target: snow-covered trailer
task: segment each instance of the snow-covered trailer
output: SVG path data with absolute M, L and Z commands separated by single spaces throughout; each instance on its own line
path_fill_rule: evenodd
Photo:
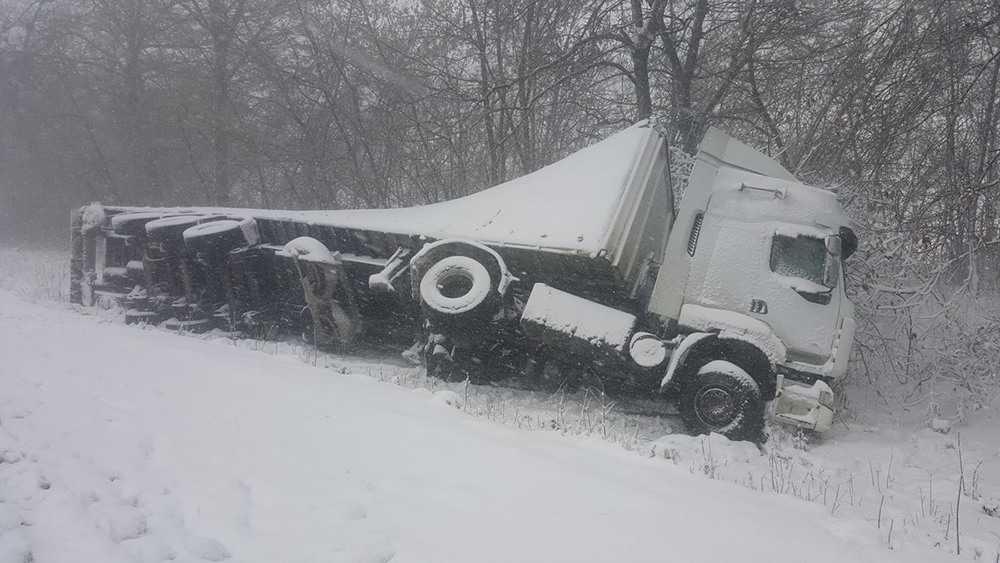
M 644 121 L 534 173 L 463 198 L 423 207 L 377 210 L 291 211 L 215 208 L 152 208 L 87 206 L 73 213 L 72 300 L 90 305 L 103 297 L 125 302 L 129 321 L 158 322 L 189 331 L 217 326 L 267 336 L 277 330 L 306 331 L 318 346 L 347 348 L 360 341 L 392 341 L 416 337 L 429 372 L 462 377 L 484 372 L 550 373 L 547 364 L 592 371 L 634 389 L 661 390 L 678 400 L 686 423 L 695 431 L 719 431 L 738 438 L 758 438 L 769 399 L 775 419 L 819 430 L 828 428 L 833 406 L 829 383 L 843 372 L 853 325 L 838 266 L 856 241 L 833 194 L 802 185 L 773 161 L 713 129 L 707 135 L 681 205 L 675 211 L 669 178 L 669 152 L 654 123 Z

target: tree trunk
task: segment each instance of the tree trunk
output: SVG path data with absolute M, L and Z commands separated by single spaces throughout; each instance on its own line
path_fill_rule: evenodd
M 227 206 L 231 204 L 229 170 L 230 164 L 229 109 L 229 49 L 231 41 L 227 10 L 223 0 L 209 0 L 210 34 L 212 38 L 214 54 L 213 63 L 213 107 L 212 146 L 213 150 L 212 203 L 219 206 Z

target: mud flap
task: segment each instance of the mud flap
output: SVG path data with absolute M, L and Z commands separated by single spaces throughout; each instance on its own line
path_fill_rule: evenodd
M 354 342 L 360 331 L 360 318 L 355 297 L 342 262 L 335 260 L 328 263 L 324 262 L 305 261 L 297 257 L 292 257 L 302 285 L 305 299 L 313 321 L 315 346 L 330 350 L 343 350 Z

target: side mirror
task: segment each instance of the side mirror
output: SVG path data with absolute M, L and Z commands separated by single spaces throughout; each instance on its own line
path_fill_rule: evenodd
M 823 285 L 831 289 L 836 288 L 838 284 L 840 276 L 840 272 L 841 258 L 839 253 L 835 254 L 831 253 L 826 259 L 824 269 L 824 281 Z
M 842 241 L 839 235 L 830 235 L 825 238 L 825 244 L 827 253 L 833 256 L 840 256 L 842 253 Z
M 855 232 L 851 228 L 845 227 L 840 227 L 839 231 L 842 249 L 842 256 L 844 260 L 849 259 L 852 254 L 858 249 L 858 238 Z
M 823 285 L 831 289 L 836 287 L 839 280 L 840 270 L 840 265 L 843 247 L 841 238 L 838 234 L 825 237 L 825 245 L 828 256 L 825 261 Z

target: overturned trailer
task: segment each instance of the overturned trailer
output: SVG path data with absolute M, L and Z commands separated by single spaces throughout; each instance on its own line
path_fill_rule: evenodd
M 853 307 L 845 293 L 841 265 L 858 243 L 834 193 L 803 185 L 777 163 L 714 129 L 706 134 L 680 206 L 674 209 L 667 146 L 654 123 L 643 122 L 524 177 L 464 198 L 421 207 L 379 210 L 291 211 L 217 208 L 156 208 L 87 206 L 72 213 L 72 300 L 89 306 L 110 298 L 127 306 L 126 322 L 162 323 L 171 328 L 193 331 L 220 328 L 261 337 L 303 333 L 319 347 L 346 351 L 360 344 L 395 343 L 421 357 L 430 374 L 448 378 L 545 377 L 547 373 L 572 378 L 586 370 L 623 389 L 660 393 L 676 403 L 685 423 L 692 432 L 719 432 L 736 439 L 759 439 L 766 418 L 819 431 L 830 428 L 835 400 L 830 385 L 845 372 L 854 332 Z

